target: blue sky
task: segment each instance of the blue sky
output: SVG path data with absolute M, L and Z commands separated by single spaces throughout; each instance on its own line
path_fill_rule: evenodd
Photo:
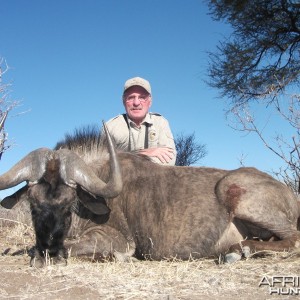
M 232 170 L 240 166 L 240 157 L 244 157 L 244 164 L 268 171 L 279 166 L 281 162 L 263 146 L 256 136 L 235 131 L 228 126 L 224 112 L 226 108 L 224 101 L 217 99 L 218 91 L 208 87 L 205 83 L 208 58 L 207 51 L 213 51 L 222 37 L 230 34 L 230 28 L 222 23 L 212 21 L 206 5 L 200 0 L 81 0 L 0 0 L 1 13 L 0 22 L 1 33 L 0 56 L 5 58 L 10 68 L 4 80 L 12 83 L 10 99 L 21 101 L 19 106 L 12 111 L 6 123 L 6 129 L 10 139 L 15 145 L 3 155 L 0 165 L 0 173 L 4 172 L 29 152 L 40 147 L 53 147 L 57 141 L 63 138 L 64 134 L 84 125 L 99 123 L 123 112 L 121 98 L 123 85 L 126 79 L 136 76 L 144 77 L 151 82 L 153 95 L 152 111 L 162 113 L 169 121 L 174 135 L 181 133 L 187 134 L 195 132 L 197 142 L 207 145 L 208 154 L 199 164 Z

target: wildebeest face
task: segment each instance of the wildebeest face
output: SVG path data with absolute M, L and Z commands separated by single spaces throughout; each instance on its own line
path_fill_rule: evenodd
M 45 182 L 44 183 L 40 183 L 33 186 L 28 189 L 27 196 L 30 203 L 32 215 L 32 219 L 36 234 L 36 255 L 43 257 L 46 253 L 51 257 L 59 257 L 66 258 L 67 254 L 64 248 L 63 243 L 71 224 L 71 209 L 75 199 L 76 199 L 75 190 L 63 184 L 59 184 L 54 190 L 49 183 Z
M 100 178 L 92 165 L 88 164 L 75 152 L 71 150 L 62 148 L 63 149 L 52 150 L 45 148 L 36 149 L 28 154 L 5 173 L 0 176 L 0 191 L 17 185 L 23 182 L 27 182 L 27 184 L 12 195 L 6 197 L 2 200 L 0 205 L 11 210 L 18 202 L 25 200 L 30 202 L 32 214 L 32 219 L 36 235 L 36 248 L 34 257 L 36 266 L 43 266 L 45 262 L 45 255 L 47 254 L 52 257 L 54 263 L 59 263 L 66 258 L 66 253 L 64 245 L 64 241 L 70 228 L 74 205 L 74 213 L 78 212 L 78 203 L 85 208 L 85 212 L 90 211 L 91 214 L 96 215 L 94 219 L 98 225 L 106 221 L 110 211 L 104 199 L 110 199 L 118 196 L 121 192 L 123 188 L 122 174 L 119 163 L 117 154 L 114 148 L 113 142 L 104 123 L 104 129 L 107 139 L 107 148 L 110 159 L 109 162 L 110 170 L 109 177 L 105 182 Z M 84 218 L 89 214 L 78 214 Z

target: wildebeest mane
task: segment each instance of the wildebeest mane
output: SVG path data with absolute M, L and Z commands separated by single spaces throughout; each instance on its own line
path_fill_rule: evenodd
M 68 133 L 66 133 L 63 139 L 58 142 L 57 143 L 54 148 L 54 150 L 63 149 L 75 150 L 77 148 L 83 147 L 88 151 L 95 147 L 95 145 L 98 149 L 102 143 L 101 142 L 101 131 L 98 125 L 87 125 L 80 128 L 76 128 L 72 134 Z
M 63 139 L 61 140 L 55 145 L 54 150 L 63 149 L 68 149 L 73 151 L 84 156 L 88 156 L 93 157 L 93 153 L 97 152 L 97 157 L 101 153 L 107 153 L 106 142 L 106 138 L 104 134 L 102 134 L 101 128 L 97 125 L 87 125 L 82 127 L 75 129 L 73 133 L 66 133 Z M 136 155 L 150 161 L 150 157 L 140 154 L 135 151 L 131 151 L 132 155 Z M 122 148 L 115 145 L 116 150 L 119 152 L 129 152 Z

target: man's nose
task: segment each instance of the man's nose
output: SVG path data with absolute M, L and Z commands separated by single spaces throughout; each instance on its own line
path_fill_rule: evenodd
M 139 105 L 141 102 L 139 97 L 135 97 L 133 101 L 134 106 L 135 105 Z

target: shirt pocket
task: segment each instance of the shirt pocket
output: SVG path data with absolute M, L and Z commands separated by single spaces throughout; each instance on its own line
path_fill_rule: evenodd
M 149 145 L 153 146 L 157 146 L 158 142 L 158 133 L 155 129 L 151 128 L 150 130 L 149 128 L 148 137 Z

